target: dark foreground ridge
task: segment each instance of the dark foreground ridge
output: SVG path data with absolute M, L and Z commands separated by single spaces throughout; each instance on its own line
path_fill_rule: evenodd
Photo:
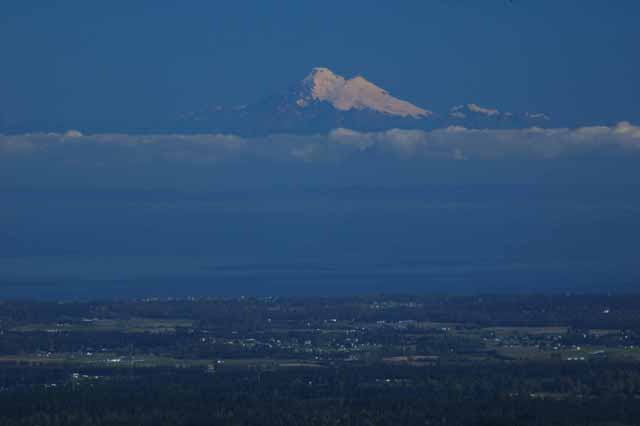
M 640 305 L 639 295 L 485 295 L 481 296 L 377 296 L 334 299 L 325 298 L 151 299 L 96 302 L 0 302 L 0 425 L 308 425 L 633 425 L 640 414 Z

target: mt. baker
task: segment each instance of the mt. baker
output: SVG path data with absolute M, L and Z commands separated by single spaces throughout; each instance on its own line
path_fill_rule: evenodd
M 342 111 L 357 110 L 370 110 L 394 116 L 418 118 L 429 117 L 433 113 L 404 101 L 395 98 L 382 89 L 360 76 L 347 80 L 340 76 L 335 75 L 332 71 L 326 68 L 315 68 L 302 82 L 299 98 L 295 103 L 303 109 L 314 102 L 328 102 L 335 108 Z
M 505 112 L 471 103 L 454 107 L 443 114 L 438 114 L 395 97 L 361 76 L 347 79 L 335 74 L 329 68 L 314 68 L 308 76 L 287 90 L 252 104 L 228 109 L 217 107 L 186 115 L 176 125 L 178 132 L 222 132 L 253 136 L 277 133 L 322 133 L 337 128 L 347 128 L 360 131 L 378 131 L 394 128 L 417 129 L 432 129 L 441 127 L 458 126 L 469 128 L 518 128 L 548 125 L 549 117 L 544 114 L 516 114 Z

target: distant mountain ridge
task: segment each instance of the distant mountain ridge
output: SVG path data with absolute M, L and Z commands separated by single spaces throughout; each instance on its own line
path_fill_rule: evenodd
M 321 133 L 337 128 L 347 128 L 360 131 L 378 131 L 396 128 L 429 130 L 453 126 L 471 128 L 508 129 L 549 126 L 550 117 L 541 113 L 528 113 L 516 114 L 471 103 L 455 106 L 443 113 L 437 113 L 393 96 L 388 92 L 361 76 L 346 79 L 327 68 L 316 67 L 305 78 L 283 91 L 252 104 L 233 108 L 216 107 L 183 116 L 172 130 L 182 132 L 220 132 L 244 135 L 258 135 L 278 133 Z
M 160 133 L 227 133 L 248 137 L 284 133 L 304 134 L 325 133 L 340 127 L 362 132 L 377 132 L 395 128 L 429 130 L 453 126 L 471 129 L 512 129 L 536 127 L 548 127 L 552 124 L 549 116 L 542 113 L 512 113 L 475 103 L 460 104 L 442 112 L 420 106 L 394 96 L 387 91 L 359 75 L 348 79 L 336 74 L 328 68 L 316 67 L 302 80 L 291 85 L 286 89 L 247 105 L 232 107 L 215 106 L 184 114 L 176 118 L 163 119 L 159 117 L 148 120 L 109 121 L 108 117 L 81 122 L 57 122 L 49 120 L 19 123 L 11 123 L 0 115 L 0 133 L 15 134 L 38 132 L 53 132 L 62 133 L 71 128 L 79 128 L 85 133 L 133 133 L 137 134 Z

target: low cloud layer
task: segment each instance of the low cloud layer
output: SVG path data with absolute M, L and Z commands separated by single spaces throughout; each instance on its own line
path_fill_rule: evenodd
M 371 157 L 402 160 L 439 159 L 461 160 L 538 159 L 557 159 L 565 157 L 595 157 L 603 155 L 640 156 L 640 128 L 624 121 L 613 127 L 598 126 L 572 129 L 476 130 L 454 127 L 431 131 L 393 129 L 385 132 L 363 133 L 339 128 L 325 135 L 275 135 L 263 138 L 249 139 L 233 135 L 212 134 L 194 135 L 145 135 L 111 134 L 86 135 L 74 130 L 61 134 L 0 135 L 0 162 L 18 159 L 38 158 L 71 165 L 75 163 L 98 166 L 105 163 L 146 164 L 158 162 L 199 163 L 211 164 L 256 161 L 314 163 L 339 163 L 355 159 Z
M 0 135 L 0 189 L 39 188 L 200 188 L 207 189 L 234 186 L 319 184 L 342 185 L 448 183 L 570 182 L 575 183 L 640 183 L 640 127 L 624 122 L 611 127 L 602 126 L 571 129 L 477 130 L 454 127 L 427 132 L 418 130 L 394 130 L 366 133 L 337 129 L 327 134 L 311 135 L 274 135 L 262 138 L 244 138 L 239 136 L 218 134 L 184 135 L 84 134 L 75 130 L 57 134 Z

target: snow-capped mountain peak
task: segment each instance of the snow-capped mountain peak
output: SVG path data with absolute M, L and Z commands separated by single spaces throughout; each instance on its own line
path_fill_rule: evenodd
M 370 110 L 394 116 L 418 118 L 422 118 L 430 116 L 432 112 L 391 96 L 388 92 L 365 79 L 361 75 L 348 80 L 334 73 L 329 68 L 315 68 L 303 81 L 300 97 L 296 102 L 302 109 L 314 101 L 322 101 L 330 103 L 336 109 L 346 111 L 353 109 L 360 110 Z
M 468 110 L 477 113 L 482 114 L 489 117 L 493 116 L 497 116 L 501 114 L 499 110 L 491 108 L 485 108 L 473 103 L 469 103 L 471 104 L 467 104 L 467 106 Z
M 476 114 L 487 117 L 497 117 L 503 114 L 510 114 L 508 113 L 503 113 L 496 109 L 483 107 L 477 104 L 473 103 L 469 103 L 465 105 L 459 105 L 454 107 L 449 110 L 449 114 L 450 118 L 458 119 L 462 119 L 466 118 L 470 114 Z
M 303 80 L 303 84 L 310 90 L 314 98 L 319 99 L 326 98 L 345 84 L 345 80 L 344 78 L 333 73 L 330 69 L 317 67 L 313 69 L 311 73 Z
M 199 112 L 184 115 L 171 131 L 207 132 L 230 133 L 254 136 L 259 135 L 291 133 L 323 133 L 338 128 L 347 128 L 357 131 L 367 132 L 384 131 L 396 128 L 430 130 L 452 127 L 462 127 L 470 129 L 508 129 L 538 127 L 545 127 L 552 123 L 548 115 L 539 113 L 511 113 L 479 103 L 466 103 L 435 113 L 394 97 L 388 92 L 360 75 L 347 79 L 326 68 L 315 68 L 304 79 L 291 85 L 286 89 L 244 106 L 232 108 L 211 107 Z

